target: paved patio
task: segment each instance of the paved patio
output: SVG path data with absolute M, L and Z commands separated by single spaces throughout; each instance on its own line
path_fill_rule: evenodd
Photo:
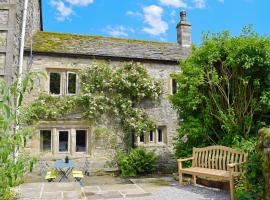
M 96 199 L 127 199 L 134 200 L 132 199 L 145 200 L 171 200 L 175 199 L 192 200 L 211 199 L 216 200 L 223 200 L 229 199 L 229 193 L 225 191 L 215 190 L 203 187 L 197 186 L 191 186 L 179 187 L 177 183 L 163 184 L 166 182 L 155 181 L 152 180 L 148 181 L 139 181 L 138 183 L 130 184 L 111 184 L 99 185 L 87 186 L 81 187 L 79 183 L 72 182 L 62 183 L 27 183 L 22 185 L 14 190 L 19 194 L 19 199 L 24 200 L 54 200 L 58 200 L 70 199 L 74 200 L 79 199 L 89 200 Z

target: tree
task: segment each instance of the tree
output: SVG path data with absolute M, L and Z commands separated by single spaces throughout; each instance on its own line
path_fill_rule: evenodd
M 212 144 L 222 144 L 233 147 L 234 141 L 254 135 L 259 127 L 269 122 L 270 100 L 270 40 L 268 37 L 260 36 L 253 32 L 250 27 L 245 27 L 241 35 L 232 37 L 229 32 L 225 32 L 216 34 L 205 34 L 200 48 L 193 47 L 192 55 L 181 63 L 181 73 L 172 75 L 177 79 L 178 85 L 178 93 L 170 97 L 173 105 L 177 110 L 181 121 L 176 148 L 178 156 L 185 156 L 190 153 L 193 146 L 197 147 Z

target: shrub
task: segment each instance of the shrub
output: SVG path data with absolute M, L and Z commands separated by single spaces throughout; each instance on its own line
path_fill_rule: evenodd
M 121 176 L 126 177 L 133 177 L 137 175 L 142 175 L 150 173 L 156 171 L 159 159 L 159 157 L 152 151 L 147 150 L 143 147 L 139 147 L 130 151 L 128 154 L 122 153 L 124 152 L 119 152 L 117 155 L 117 163 L 119 167 Z
M 249 154 L 247 163 L 244 165 L 244 169 L 245 173 L 244 176 L 236 186 L 236 199 L 243 200 L 259 200 L 263 199 L 264 187 L 264 182 L 262 170 L 261 154 L 257 151 L 258 139 L 258 137 L 254 137 L 247 139 L 240 138 L 236 136 L 233 142 L 234 143 L 233 147 L 246 152 Z M 247 187 L 247 191 L 246 192 L 245 186 Z

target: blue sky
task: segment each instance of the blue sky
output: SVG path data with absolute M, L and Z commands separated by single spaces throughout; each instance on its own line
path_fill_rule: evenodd
M 179 14 L 180 10 L 186 10 L 188 20 L 192 25 L 192 41 L 196 44 L 200 44 L 202 33 L 207 31 L 216 32 L 224 30 L 229 30 L 234 35 L 239 34 L 245 25 L 253 25 L 254 30 L 260 34 L 270 36 L 270 0 L 43 0 L 43 22 L 45 31 L 75 33 L 108 36 L 130 38 L 159 41 L 165 41 L 176 42 L 176 32 L 175 28 L 180 19 Z

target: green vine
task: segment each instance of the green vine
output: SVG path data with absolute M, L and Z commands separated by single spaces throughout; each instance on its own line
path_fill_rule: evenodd
M 41 120 L 50 120 L 65 119 L 68 115 L 80 113 L 84 119 L 97 121 L 102 115 L 107 114 L 115 119 L 123 129 L 124 133 L 131 135 L 130 133 L 137 135 L 148 132 L 156 127 L 153 120 L 149 118 L 143 109 L 139 106 L 142 101 L 147 100 L 158 102 L 162 92 L 161 83 L 150 76 L 142 64 L 130 62 L 132 63 L 125 63 L 121 66 L 116 68 L 115 70 L 110 67 L 108 63 L 94 64 L 80 71 L 79 76 L 80 84 L 79 82 L 80 93 L 76 96 L 51 96 L 47 94 L 43 94 L 25 109 L 23 118 L 26 124 L 33 124 Z

